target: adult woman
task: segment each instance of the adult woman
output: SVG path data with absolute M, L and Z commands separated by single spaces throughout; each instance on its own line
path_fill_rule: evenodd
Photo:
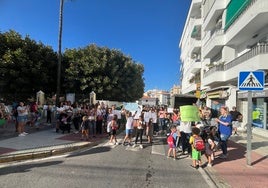
M 228 108 L 226 107 L 221 107 L 220 110 L 220 114 L 221 114 L 219 118 L 216 118 L 216 120 L 218 123 L 218 127 L 220 138 L 221 143 L 220 143 L 222 151 L 222 155 L 221 153 L 220 158 L 224 158 L 223 159 L 227 158 L 227 143 L 228 139 L 232 133 L 232 129 L 231 124 L 232 118 L 228 111 Z
M 96 113 L 96 133 L 98 134 L 102 134 L 102 127 L 103 121 L 105 114 L 105 109 L 102 107 L 104 106 L 98 105 Z
M 96 110 L 94 105 L 92 105 L 89 110 L 87 116 L 88 114 L 89 124 L 89 133 L 92 137 L 96 137 Z
M 192 122 L 188 122 L 182 121 L 180 123 L 180 132 L 181 136 L 180 139 L 182 146 L 182 154 L 186 154 L 186 150 L 187 150 L 187 154 L 190 155 L 191 155 L 192 151 L 192 148 L 189 142 L 190 138 L 192 134 Z
M 162 133 L 165 129 L 165 119 L 166 115 L 165 111 L 163 107 L 161 107 L 158 113 L 158 116 L 161 129 Z
M 26 123 L 28 114 L 28 110 L 26 106 L 25 107 L 23 102 L 20 102 L 18 107 L 17 108 L 18 115 L 17 119 L 18 123 L 18 129 L 19 135 L 17 136 L 24 136 L 28 134 L 28 132 L 27 134 L 24 130 L 24 127 Z
M 79 126 L 82 122 L 82 120 L 81 109 L 77 103 L 76 103 L 72 105 L 73 111 L 73 115 L 72 119 L 75 129 L 75 130 L 76 135 L 79 131 Z

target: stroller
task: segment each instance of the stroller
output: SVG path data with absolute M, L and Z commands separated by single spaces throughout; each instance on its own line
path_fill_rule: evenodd
M 66 130 L 69 134 L 70 132 L 72 119 L 71 116 L 67 116 L 69 115 L 65 113 L 61 113 L 59 118 L 60 122 L 59 129 L 62 131 L 63 135 Z
M 220 141 L 220 137 L 218 131 L 218 127 L 213 125 L 206 125 L 208 126 L 204 126 L 201 130 L 200 134 L 201 138 L 205 141 L 203 142 L 207 142 L 207 139 L 211 131 L 214 130 L 216 131 L 216 134 L 214 136 L 214 141 L 216 145 L 215 149 L 216 151 L 218 147 L 219 148 Z

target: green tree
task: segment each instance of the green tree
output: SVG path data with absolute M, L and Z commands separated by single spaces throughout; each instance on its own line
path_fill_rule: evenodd
M 64 54 L 65 68 L 65 91 L 79 93 L 86 95 L 93 91 L 97 94 L 97 98 L 100 99 L 122 101 L 134 101 L 142 97 L 144 90 L 144 81 L 143 77 L 144 69 L 143 65 L 137 63 L 117 50 L 111 50 L 105 47 L 98 47 L 95 45 L 90 45 L 84 48 L 66 50 Z
M 1 50 L 0 51 L 0 74 L 2 82 L 1 83 L 1 97 L 10 99 L 11 100 L 26 100 L 31 97 L 35 97 L 36 93 L 40 90 L 44 91 L 46 94 L 51 95 L 56 90 L 56 86 L 55 82 L 56 78 L 56 68 L 57 58 L 56 54 L 51 47 L 46 46 L 41 43 L 37 43 L 28 36 L 24 38 L 19 34 L 12 30 L 8 31 L 10 32 L 0 33 Z
M 63 62 L 61 68 L 61 93 L 73 92 L 87 96 L 92 90 L 96 93 L 98 99 L 122 101 L 134 101 L 142 97 L 144 90 L 144 81 L 143 77 L 144 69 L 143 65 L 139 64 L 118 50 L 111 50 L 105 47 L 98 47 L 95 45 L 89 45 L 84 48 L 74 49 L 67 49 L 63 55 Z M 0 97 L 12 100 L 27 100 L 28 98 L 35 97 L 36 93 L 41 90 L 51 97 L 56 92 L 57 70 L 57 54 L 51 47 L 43 45 L 41 42 L 37 43 L 28 36 L 24 37 L 12 30 L 0 34 Z

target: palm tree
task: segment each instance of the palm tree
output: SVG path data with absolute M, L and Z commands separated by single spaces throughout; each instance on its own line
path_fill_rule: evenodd
M 62 27 L 63 23 L 62 25 L 63 19 L 63 10 L 64 0 L 60 0 L 60 4 L 59 19 L 59 27 L 58 44 L 58 60 L 57 77 L 57 83 L 56 100 L 56 105 L 60 104 L 59 103 L 60 90 L 61 80 L 61 62 L 62 56 L 61 51 L 62 35 Z

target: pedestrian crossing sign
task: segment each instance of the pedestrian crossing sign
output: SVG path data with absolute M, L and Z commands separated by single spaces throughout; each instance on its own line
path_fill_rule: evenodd
M 247 71 L 243 71 L 239 73 L 239 77 L 238 82 L 239 90 L 263 90 L 264 88 L 264 71 L 255 71 L 249 72 L 251 71 L 245 72 Z

